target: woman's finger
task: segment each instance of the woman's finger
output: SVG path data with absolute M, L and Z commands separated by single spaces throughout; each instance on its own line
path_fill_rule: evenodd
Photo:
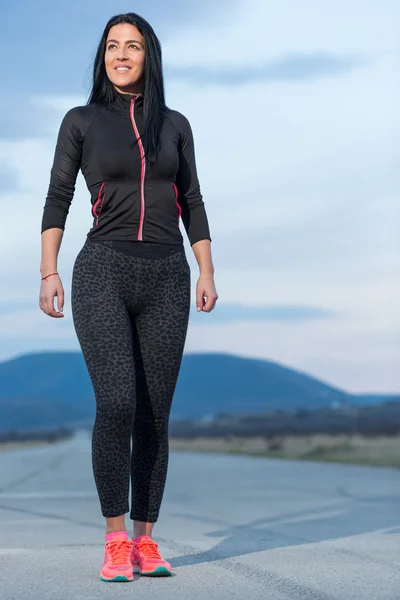
M 63 315 L 55 310 L 54 305 L 54 296 L 51 296 L 46 298 L 46 314 L 47 314 L 52 317 L 57 318 L 62 317 Z
M 42 311 L 44 311 L 45 307 L 44 304 L 44 300 L 42 296 L 40 294 L 39 299 L 39 306 Z
M 61 285 L 57 290 L 57 306 L 60 313 L 64 312 L 63 311 L 64 303 L 64 291 Z
M 52 316 L 53 316 L 54 310 L 54 297 L 52 296 L 46 296 L 45 301 L 45 311 L 47 315 Z
M 205 293 L 203 288 L 199 286 L 198 287 L 196 291 L 196 303 L 197 309 L 198 311 L 202 311 L 205 303 L 204 298 Z
M 215 307 L 216 302 L 218 298 L 218 295 L 214 294 L 210 294 L 207 298 L 207 299 L 203 308 L 203 311 L 206 312 L 211 312 Z

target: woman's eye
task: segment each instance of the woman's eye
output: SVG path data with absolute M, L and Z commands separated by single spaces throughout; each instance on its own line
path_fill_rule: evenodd
M 141 50 L 140 49 L 136 44 L 131 44 L 130 43 L 129 48 L 133 48 L 137 50 Z M 116 45 L 115 44 L 111 44 L 109 45 L 108 45 L 107 49 L 109 50 L 116 47 Z

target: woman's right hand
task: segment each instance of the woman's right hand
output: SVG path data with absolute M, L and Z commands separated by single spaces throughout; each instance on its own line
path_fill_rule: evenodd
M 47 279 L 41 281 L 40 296 L 40 300 L 39 304 L 42 311 L 49 316 L 56 318 L 65 317 L 62 313 L 64 304 L 64 290 L 59 275 L 53 275 Z M 54 305 L 54 300 L 57 296 L 57 303 L 58 311 L 55 310 Z

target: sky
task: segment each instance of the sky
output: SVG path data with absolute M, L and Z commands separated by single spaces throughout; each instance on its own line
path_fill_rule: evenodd
M 352 393 L 400 393 L 400 338 L 399 131 L 400 4 L 395 0 L 322 2 L 318 0 L 204 0 L 200 2 L 148 0 L 116 1 L 112 4 L 103 0 L 61 2 L 16 0 L 1 7 L 0 67 L 3 79 L 0 101 L 0 253 L 0 361 L 26 353 L 47 350 L 79 350 L 71 316 L 70 287 L 73 264 L 91 226 L 90 200 L 83 177 L 79 175 L 57 265 L 66 291 L 65 319 L 51 319 L 40 311 L 38 301 L 40 285 L 40 226 L 59 125 L 68 109 L 86 103 L 90 90 L 93 58 L 104 27 L 111 16 L 133 10 L 151 22 L 162 44 L 167 105 L 188 117 L 194 133 L 198 173 L 211 229 L 218 303 L 212 314 L 196 314 L 194 300 L 198 269 L 186 235 L 184 244 L 192 270 L 192 312 L 185 352 L 222 352 L 271 360 L 305 373 Z

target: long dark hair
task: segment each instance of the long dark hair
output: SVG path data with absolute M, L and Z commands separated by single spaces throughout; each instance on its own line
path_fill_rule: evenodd
M 107 105 L 113 102 L 117 94 L 114 86 L 107 76 L 104 61 L 107 37 L 110 29 L 115 25 L 127 23 L 137 27 L 145 41 L 143 110 L 144 118 L 144 129 L 142 140 L 147 160 L 152 164 L 156 161 L 159 148 L 160 132 L 164 115 L 167 110 L 165 102 L 164 82 L 163 78 L 161 45 L 151 25 L 144 19 L 135 13 L 127 13 L 114 16 L 108 21 L 101 38 L 94 61 L 93 70 L 93 86 L 87 104 L 95 103 Z

